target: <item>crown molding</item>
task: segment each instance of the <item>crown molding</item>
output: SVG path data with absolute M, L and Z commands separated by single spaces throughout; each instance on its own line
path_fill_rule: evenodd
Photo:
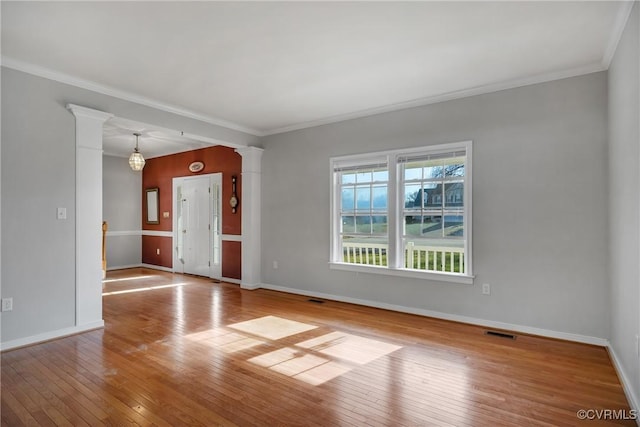
M 484 85 L 458 91 L 449 92 L 437 95 L 369 109 L 329 117 L 321 119 L 292 125 L 265 131 L 263 136 L 273 135 L 298 130 L 364 117 L 406 109 L 424 106 L 437 103 L 516 88 L 598 72 L 606 70 L 602 63 L 595 63 L 585 66 L 571 69 L 548 73 L 492 84 Z
M 492 84 L 475 87 L 402 102 L 328 117 L 267 130 L 261 131 L 221 120 L 205 116 L 134 94 L 98 84 L 10 58 L 2 55 L 2 66 L 49 79 L 151 107 L 178 115 L 250 134 L 254 136 L 261 137 L 299 130 L 390 112 L 429 105 L 437 103 L 484 94 L 592 73 L 606 70 L 605 61 L 571 69 L 548 73 Z M 623 29 L 631 9 L 629 6 L 624 19 L 620 18 L 616 22 L 622 22 Z M 619 30 L 618 40 L 623 30 Z M 624 3 L 633 5 L 632 1 Z
M 614 56 L 630 15 L 634 4 L 639 2 L 632 0 L 622 1 L 616 16 L 614 24 L 610 34 L 609 41 L 605 50 L 602 61 L 602 64 L 605 69 L 608 69 Z
M 3 55 L 1 58 L 1 65 L 5 67 L 73 86 L 132 102 L 188 118 L 256 136 L 263 136 L 263 133 L 255 129 L 244 126 L 226 120 L 208 116 L 143 96 L 111 87 L 39 66 L 21 61 Z

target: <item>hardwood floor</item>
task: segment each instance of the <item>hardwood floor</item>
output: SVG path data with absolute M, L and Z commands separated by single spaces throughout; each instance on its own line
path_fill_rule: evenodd
M 106 328 L 2 353 L 1 380 L 1 425 L 91 425 L 191 425 L 264 426 L 287 425 L 330 426 L 334 425 L 409 426 L 578 426 L 577 411 L 611 409 L 616 414 L 632 414 L 605 348 L 523 335 L 514 340 L 485 335 L 480 327 L 335 302 L 313 303 L 305 297 L 264 290 L 243 291 L 236 285 L 142 269 L 111 271 L 105 284 L 104 309 Z M 615 415 L 606 420 L 584 421 L 588 425 L 636 425 L 633 420 L 617 420 Z

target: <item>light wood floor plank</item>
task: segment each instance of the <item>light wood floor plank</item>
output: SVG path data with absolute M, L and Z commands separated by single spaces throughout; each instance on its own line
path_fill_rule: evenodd
M 3 426 L 35 425 L 282 426 L 580 426 L 576 412 L 581 409 L 631 410 L 605 348 L 525 335 L 509 340 L 485 335 L 481 327 L 336 302 L 310 303 L 306 297 L 265 290 L 245 291 L 234 285 L 186 275 L 174 275 L 143 268 L 109 272 L 102 301 L 106 328 L 2 353 L 1 358 L 1 421 Z M 635 425 L 634 421 L 609 419 L 589 422 L 593 425 Z

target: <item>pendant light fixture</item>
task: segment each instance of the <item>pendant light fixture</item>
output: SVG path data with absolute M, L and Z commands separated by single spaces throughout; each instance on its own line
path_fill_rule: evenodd
M 144 168 L 145 160 L 142 155 L 139 151 L 138 146 L 138 137 L 141 135 L 138 133 L 134 133 L 136 140 L 136 145 L 134 151 L 131 155 L 129 159 L 129 164 L 133 171 L 140 171 Z

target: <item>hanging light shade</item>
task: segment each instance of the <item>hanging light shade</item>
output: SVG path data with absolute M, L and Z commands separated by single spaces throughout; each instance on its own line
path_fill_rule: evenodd
M 138 146 L 138 137 L 141 135 L 138 133 L 133 133 L 136 137 L 136 145 L 134 151 L 131 155 L 129 159 L 129 164 L 133 171 L 140 171 L 144 168 L 145 160 L 142 155 L 139 151 Z

